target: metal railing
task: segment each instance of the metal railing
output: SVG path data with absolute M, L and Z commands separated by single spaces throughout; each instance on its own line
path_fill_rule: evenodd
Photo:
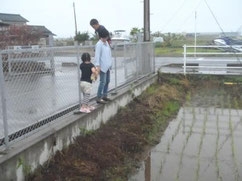
M 81 60 L 81 54 L 88 51 L 91 55 L 94 61 L 94 46 L 71 46 L 69 47 L 59 47 L 41 48 L 33 52 L 32 49 L 4 50 L 0 51 L 0 141 L 0 147 L 8 147 L 10 143 L 14 143 L 17 139 L 22 139 L 24 135 L 30 134 L 41 129 L 43 125 L 45 125 L 70 112 L 78 108 L 81 104 L 82 97 L 80 91 L 80 79 L 81 73 L 79 67 Z M 111 80 L 109 90 L 116 92 L 118 87 L 139 79 L 142 77 L 155 72 L 155 66 L 154 47 L 153 43 L 135 43 L 131 44 L 115 44 L 112 51 L 113 61 L 113 66 L 111 72 Z M 99 81 L 94 82 L 91 97 L 95 98 Z
M 184 55 L 183 61 L 184 59 L 183 68 L 183 72 L 185 76 L 188 73 L 187 68 L 193 68 L 191 69 L 197 68 L 204 68 L 212 70 L 231 69 L 236 69 L 241 70 L 241 73 L 238 74 L 242 74 L 242 63 L 239 56 L 242 55 L 242 52 L 239 51 L 233 48 L 233 46 L 193 46 L 191 45 L 187 46 L 186 44 L 182 47 L 184 48 L 183 57 Z M 209 56 L 213 55 L 217 56 L 221 55 L 222 56 L 228 56 L 230 55 L 235 57 L 236 58 L 233 62 L 241 64 L 241 66 L 232 66 L 228 67 L 222 66 L 218 66 L 214 64 L 212 65 L 200 65 L 196 66 L 190 65 L 189 66 L 186 64 L 190 63 L 188 59 L 188 56 L 194 56 L 195 58 L 200 55 L 205 55 Z M 188 49 L 190 48 L 196 48 L 197 51 L 198 48 L 198 50 L 202 48 L 211 49 L 221 49 L 227 51 L 225 52 L 195 52 L 195 51 L 189 52 Z M 199 60 L 201 61 L 195 61 L 199 64 L 200 63 L 204 63 L 204 60 Z M 242 46 L 236 45 L 236 48 L 242 48 Z M 191 62 L 194 62 L 194 60 L 191 60 Z M 191 73 L 193 73 L 192 71 Z

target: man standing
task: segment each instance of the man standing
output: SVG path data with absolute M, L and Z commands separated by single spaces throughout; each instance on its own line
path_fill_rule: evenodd
M 106 102 L 111 100 L 107 97 L 108 90 L 108 86 L 110 81 L 110 71 L 112 64 L 112 58 L 110 46 L 109 46 L 107 41 L 109 34 L 107 30 L 106 29 L 102 29 L 104 30 L 99 31 L 99 35 L 100 39 L 97 43 L 95 49 L 95 66 L 96 66 L 98 71 L 100 74 L 100 81 L 97 94 L 97 98 L 96 102 L 101 104 L 105 104 Z

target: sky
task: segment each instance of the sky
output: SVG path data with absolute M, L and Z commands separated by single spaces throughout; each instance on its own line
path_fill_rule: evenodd
M 62 38 L 73 37 L 75 33 L 75 29 L 73 7 L 73 2 L 75 2 L 76 10 L 77 25 L 78 31 L 94 33 L 94 30 L 89 26 L 90 19 L 95 18 L 110 31 L 121 29 L 129 32 L 134 27 L 143 28 L 143 0 L 59 0 L 0 0 L 0 13 L 6 13 L 19 14 L 28 20 L 28 25 L 43 25 L 57 35 L 57 38 Z M 197 32 L 220 32 L 219 27 L 214 19 L 205 3 L 205 0 L 150 0 L 151 26 L 151 31 L 153 32 L 160 31 L 164 33 L 167 32 L 173 32 L 177 33 L 182 32 L 194 32 L 196 23 Z M 242 0 L 206 0 L 224 31 L 237 31 L 242 25 Z M 195 10 L 197 13 L 197 19 L 195 22 Z

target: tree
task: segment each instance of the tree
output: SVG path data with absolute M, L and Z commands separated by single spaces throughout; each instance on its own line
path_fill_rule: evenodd
M 34 31 L 31 27 L 26 25 L 22 26 L 10 25 L 12 26 L 10 26 L 4 30 L 0 31 L 0 49 L 4 49 L 8 47 L 6 46 L 13 46 L 17 45 L 20 46 L 29 45 L 38 44 L 38 42 L 42 36 L 42 33 L 38 31 Z
M 132 27 L 130 34 L 132 38 L 133 41 L 137 41 L 138 37 L 138 35 L 140 32 L 141 34 L 143 30 L 136 27 L 134 27 L 133 29 Z
M 141 29 L 140 29 L 136 27 L 135 27 L 131 29 L 130 35 L 133 36 L 134 36 L 141 32 Z
M 154 37 L 163 37 L 164 35 L 159 31 L 156 32 L 151 35 Z
M 168 33 L 168 34 L 164 36 L 164 41 L 163 46 L 166 47 L 171 47 L 172 37 L 171 38 L 171 33 Z
M 78 32 L 74 39 L 76 39 L 74 40 L 79 42 L 77 43 L 81 43 L 87 41 L 85 40 L 89 40 L 89 36 L 88 32 L 84 32 L 82 33 Z

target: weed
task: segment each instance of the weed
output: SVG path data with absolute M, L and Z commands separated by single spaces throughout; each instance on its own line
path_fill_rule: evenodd
M 219 117 L 217 114 L 216 121 L 217 135 L 216 141 L 216 145 L 215 158 L 216 166 L 217 180 L 221 181 L 222 179 L 221 175 L 220 177 L 220 172 L 218 159 L 219 145 L 220 132 L 219 127 Z
M 201 137 L 199 147 L 198 154 L 198 158 L 196 172 L 196 179 L 194 180 L 198 181 L 199 180 L 200 172 L 199 174 L 200 170 L 200 156 L 202 148 L 203 142 L 204 137 L 206 132 L 206 124 L 208 120 L 208 108 L 206 108 L 206 112 L 205 119 L 203 123 L 203 128 Z
M 82 127 L 79 128 L 80 132 L 80 135 L 85 137 L 91 135 L 96 131 L 94 130 L 88 130 Z
M 235 175 L 235 180 L 238 181 L 240 176 L 239 177 L 239 172 L 238 167 L 237 160 L 235 152 L 234 137 L 234 133 L 233 126 L 232 122 L 231 115 L 229 115 L 229 127 L 231 135 L 231 143 L 232 155 L 234 163 Z
M 22 165 L 23 172 L 25 176 L 29 175 L 31 172 L 31 166 L 25 163 L 25 162 L 21 156 L 18 160 L 17 167 L 17 169 L 21 167 Z

